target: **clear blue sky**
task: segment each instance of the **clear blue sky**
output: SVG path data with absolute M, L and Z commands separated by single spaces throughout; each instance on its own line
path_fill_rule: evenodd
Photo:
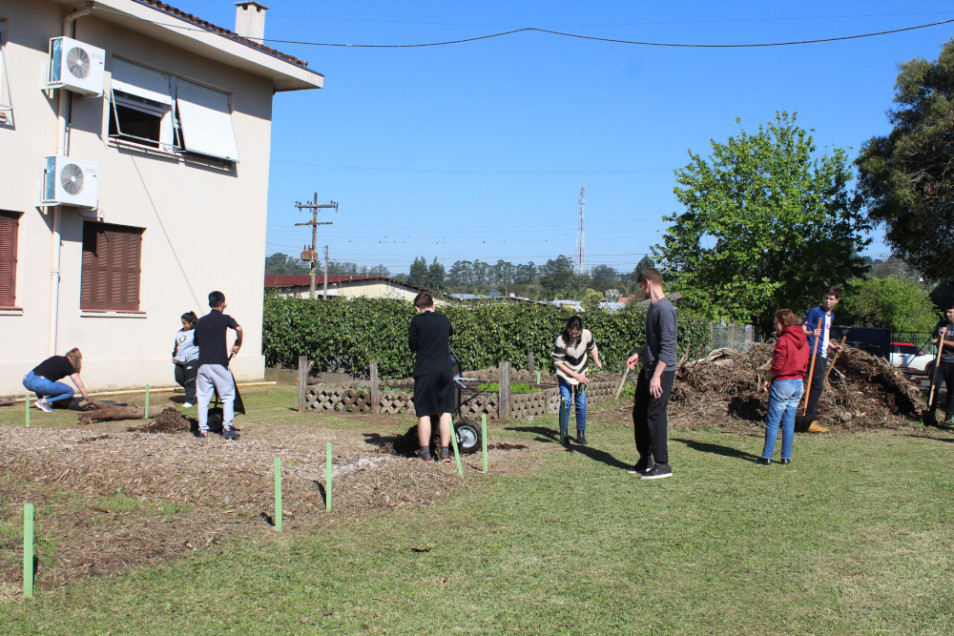
M 813 129 L 818 148 L 845 147 L 853 159 L 864 140 L 890 131 L 887 121 L 898 63 L 917 57 L 936 59 L 943 44 L 954 36 L 954 23 L 902 33 L 827 43 L 761 48 L 670 48 L 601 42 L 529 32 L 455 45 L 414 48 L 349 48 L 266 42 L 305 61 L 325 77 L 325 89 L 275 96 L 266 251 L 297 255 L 310 238 L 310 229 L 293 225 L 308 218 L 293 205 L 318 193 L 319 202 L 339 201 L 340 212 L 322 211 L 319 220 L 334 222 L 319 228 L 319 247 L 329 244 L 331 260 L 387 266 L 393 274 L 404 272 L 415 257 L 436 258 L 448 268 L 457 259 L 541 264 L 561 253 L 576 258 L 579 185 L 586 183 L 585 262 L 587 268 L 604 263 L 628 273 L 665 231 L 661 216 L 682 210 L 673 195 L 673 171 L 688 163 L 688 150 L 708 156 L 710 139 L 722 141 L 739 132 L 736 117 L 752 133 L 779 110 L 797 112 L 801 126 Z M 709 2 L 705 1 L 530 2 L 487 0 L 341 1 L 267 0 L 266 39 L 322 43 L 411 44 L 451 41 L 531 26 L 603 38 L 689 44 L 742 44 L 813 40 L 892 30 L 954 18 L 950 1 Z M 233 0 L 168 0 L 173 5 L 219 26 L 234 28 Z M 868 254 L 882 258 L 889 254 L 878 231 Z

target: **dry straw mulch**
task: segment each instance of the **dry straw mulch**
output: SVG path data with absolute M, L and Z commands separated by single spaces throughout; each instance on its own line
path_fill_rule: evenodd
M 243 438 L 230 443 L 214 435 L 202 441 L 188 431 L 195 425 L 172 407 L 151 422 L 128 429 L 130 422 L 100 423 L 72 430 L 0 426 L 0 519 L 18 532 L 0 540 L 0 599 L 17 597 L 22 584 L 21 546 L 22 506 L 28 502 L 36 505 L 37 587 L 46 589 L 82 577 L 103 575 L 204 550 L 216 550 L 222 541 L 269 531 L 274 513 L 274 459 L 282 459 L 283 531 L 317 529 L 355 515 L 404 506 L 429 505 L 470 487 L 482 466 L 480 454 L 463 456 L 466 479 L 458 478 L 455 464 L 428 463 L 395 454 L 394 447 L 408 429 L 395 418 L 364 417 L 366 430 L 393 431 L 387 434 L 322 429 L 310 416 L 305 424 L 276 427 L 239 418 L 235 423 Z M 549 447 L 544 443 L 528 447 L 491 446 L 488 457 L 493 474 L 527 471 L 529 457 Z M 333 512 L 325 513 L 326 447 L 330 440 L 333 454 Z

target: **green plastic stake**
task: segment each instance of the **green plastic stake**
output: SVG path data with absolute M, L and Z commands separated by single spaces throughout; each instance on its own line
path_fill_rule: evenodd
M 328 441 L 326 451 L 326 511 L 330 512 L 332 508 L 332 443 Z
M 149 384 L 145 384 L 145 400 L 144 415 L 144 419 L 148 419 L 149 407 Z
M 481 414 L 481 429 L 482 451 L 482 458 L 483 472 L 487 474 L 488 468 L 487 443 L 487 435 L 486 414 Z
M 24 517 L 23 548 L 23 593 L 25 598 L 33 598 L 33 573 L 34 551 L 34 505 L 29 503 L 24 505 L 23 513 Z
M 26 408 L 25 419 L 26 427 L 30 427 L 30 401 L 31 399 L 29 393 L 26 397 Z
M 452 421 L 450 425 L 451 430 L 451 434 L 450 436 L 455 456 L 457 468 L 458 473 L 460 477 L 463 477 L 463 470 L 457 441 L 456 437 L 456 432 L 454 429 Z
M 274 522 L 276 531 L 282 532 L 282 519 L 283 515 L 282 508 L 282 490 L 281 467 L 281 459 L 276 457 L 274 464 L 274 479 L 275 505 Z
M 541 382 L 541 372 L 539 371 L 536 372 L 537 384 L 540 384 Z

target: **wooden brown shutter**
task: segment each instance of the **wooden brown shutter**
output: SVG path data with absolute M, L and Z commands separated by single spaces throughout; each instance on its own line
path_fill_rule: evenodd
M 84 223 L 81 289 L 81 309 L 87 310 L 126 311 L 139 311 L 139 288 L 142 229 L 100 224 Z
M 0 211 L 0 307 L 11 307 L 15 306 L 17 250 L 19 214 L 8 212 Z

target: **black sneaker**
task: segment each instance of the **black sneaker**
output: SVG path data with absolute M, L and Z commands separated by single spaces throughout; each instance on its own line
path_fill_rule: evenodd
M 222 437 L 227 440 L 235 440 L 239 439 L 240 435 L 239 433 L 230 428 L 223 431 Z
M 581 445 L 586 445 L 587 443 L 585 436 L 585 434 L 583 430 L 579 430 L 578 429 L 577 434 L 576 442 Z
M 560 438 L 560 443 L 566 446 L 570 446 L 570 437 L 567 433 L 566 431 L 561 431 Z
M 633 468 L 627 471 L 631 474 L 637 474 L 642 475 L 650 471 L 654 465 L 652 459 L 648 458 L 642 458 L 635 464 Z
M 641 479 L 660 479 L 672 477 L 672 470 L 668 464 L 656 464 L 653 468 L 641 475 Z
M 771 459 L 762 457 L 760 457 L 756 460 L 759 465 L 768 466 L 771 464 Z
M 779 461 L 781 465 L 790 465 L 793 461 L 789 458 L 783 458 Z

